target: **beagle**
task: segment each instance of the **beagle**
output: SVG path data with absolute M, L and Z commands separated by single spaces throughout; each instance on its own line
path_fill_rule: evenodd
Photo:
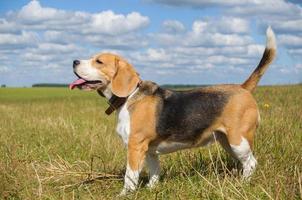
M 243 167 L 243 177 L 249 178 L 258 164 L 252 152 L 254 134 L 259 123 L 260 117 L 256 102 L 252 95 L 261 77 L 275 57 L 276 51 L 276 44 L 274 32 L 269 26 L 266 32 L 267 40 L 266 47 L 261 60 L 257 67 L 247 80 L 241 85 L 232 84 L 198 88 L 186 91 L 174 91 L 162 88 L 154 82 L 142 81 L 132 65 L 120 56 L 108 53 L 98 54 L 87 60 L 74 60 L 73 69 L 78 79 L 69 85 L 71 89 L 76 87 L 85 90 L 95 90 L 109 100 L 109 107 L 105 113 L 110 114 L 116 109 L 118 121 L 116 130 L 127 147 L 127 167 L 124 179 L 124 187 L 121 194 L 135 190 L 138 184 L 139 176 L 145 160 L 149 168 L 150 178 L 148 186 L 153 187 L 159 180 L 160 167 L 158 156 L 184 149 L 204 146 L 213 142 L 218 141 L 227 152 L 239 161 Z

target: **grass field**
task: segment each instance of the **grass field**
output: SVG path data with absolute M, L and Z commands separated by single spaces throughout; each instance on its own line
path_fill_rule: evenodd
M 126 153 L 122 143 L 115 131 L 116 120 L 113 114 L 110 118 L 104 114 L 106 102 L 94 93 L 72 91 L 62 88 L 0 88 L 0 199 L 115 199 L 122 188 L 123 182 L 121 178 L 125 171 Z M 142 171 L 141 188 L 124 199 L 302 199 L 302 86 L 293 86 L 259 87 L 255 95 L 261 112 L 261 124 L 256 135 L 254 152 L 258 162 L 258 167 L 249 184 L 243 181 L 231 169 L 237 164 L 217 145 L 213 145 L 209 148 L 203 148 L 182 151 L 172 154 L 161 156 L 161 164 L 162 168 L 160 184 L 154 189 L 150 190 L 144 187 L 148 179 L 147 170 Z

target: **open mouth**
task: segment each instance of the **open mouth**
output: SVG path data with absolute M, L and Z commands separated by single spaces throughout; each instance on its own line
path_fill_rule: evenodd
M 71 83 L 69 86 L 70 89 L 74 89 L 76 87 L 80 89 L 84 89 L 88 90 L 97 89 L 97 88 L 102 86 L 103 85 L 102 81 L 98 80 L 91 80 L 89 81 L 82 78 L 77 74 L 75 73 L 78 77 L 78 79 Z

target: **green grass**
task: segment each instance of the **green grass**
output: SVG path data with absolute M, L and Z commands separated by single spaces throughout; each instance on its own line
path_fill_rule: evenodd
M 122 188 L 123 182 L 120 178 L 124 173 L 126 160 L 126 152 L 121 141 L 115 131 L 116 120 L 114 115 L 108 117 L 104 113 L 106 102 L 94 93 L 72 91 L 62 88 L 0 88 L 0 198 L 5 199 L 114 199 Z M 302 86 L 292 86 L 260 87 L 255 94 L 261 113 L 261 124 L 256 135 L 254 152 L 258 162 L 258 167 L 249 184 L 243 181 L 231 170 L 236 164 L 218 145 L 213 145 L 209 148 L 202 148 L 182 151 L 172 154 L 161 156 L 161 164 L 162 168 L 160 184 L 154 189 L 150 190 L 144 187 L 148 179 L 147 170 L 142 171 L 141 188 L 132 194 L 128 195 L 125 199 L 301 199 L 302 189 Z M 103 174 L 118 175 L 105 178 Z M 92 181 L 82 184 L 86 179 Z

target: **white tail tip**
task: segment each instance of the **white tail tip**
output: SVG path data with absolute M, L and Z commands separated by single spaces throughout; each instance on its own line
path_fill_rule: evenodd
M 276 49 L 276 42 L 275 35 L 271 27 L 272 26 L 269 26 L 266 31 L 266 35 L 267 39 L 266 46 L 267 49 Z

